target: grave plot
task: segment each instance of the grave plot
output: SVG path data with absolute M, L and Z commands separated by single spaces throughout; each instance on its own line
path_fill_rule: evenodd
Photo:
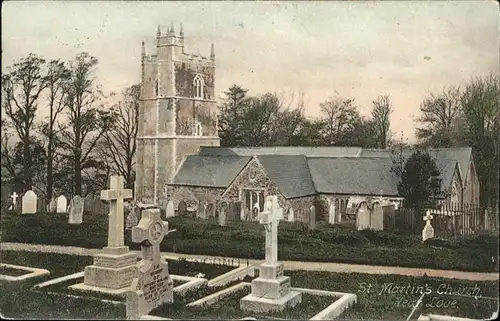
M 43 269 L 30 267 L 26 266 L 14 265 L 10 264 L 0 263 L 0 279 L 8 282 L 21 281 L 29 279 L 37 278 L 45 276 L 50 274 L 49 270 Z

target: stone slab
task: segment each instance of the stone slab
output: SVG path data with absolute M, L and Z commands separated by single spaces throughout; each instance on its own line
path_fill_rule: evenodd
M 199 306 L 208 305 L 212 304 L 233 293 L 241 289 L 246 287 L 250 287 L 250 283 L 244 282 L 242 282 L 220 291 L 214 293 L 200 299 L 192 302 L 186 305 L 187 306 Z
M 277 279 L 273 280 L 263 278 L 259 276 L 258 278 L 254 279 L 251 283 L 252 290 L 252 294 L 257 297 L 265 298 L 270 299 L 279 299 L 287 295 L 290 291 L 290 278 L 286 276 L 282 276 Z
M 101 253 L 94 255 L 93 265 L 95 266 L 109 268 L 121 268 L 137 264 L 137 254 L 130 252 L 122 254 L 114 255 L 116 254 L 109 254 L 104 251 Z
M 283 276 L 284 274 L 284 267 L 283 263 L 269 264 L 265 263 L 260 265 L 259 272 L 259 277 L 266 279 L 277 279 Z
M 84 276 L 84 272 L 82 271 L 83 272 L 79 272 L 61 277 L 57 278 L 44 282 L 40 283 L 35 285 L 35 288 L 41 288 L 45 287 L 59 283 L 69 280 L 80 278 Z
M 268 299 L 260 297 L 255 296 L 252 294 L 247 295 L 240 300 L 240 307 L 243 311 L 247 311 L 257 313 L 261 313 L 278 312 L 282 311 L 286 308 L 292 308 L 301 303 L 302 301 L 302 293 L 294 291 L 290 291 L 287 295 L 279 299 Z
M 336 300 L 330 305 L 311 318 L 310 320 L 331 320 L 336 318 L 340 316 L 344 311 L 357 302 L 357 296 L 351 293 L 344 295 Z
M 125 296 L 127 292 L 131 290 L 131 288 L 127 287 L 116 289 L 104 288 L 106 287 L 90 286 L 84 284 L 84 283 L 81 283 L 67 287 L 73 290 L 84 291 L 94 292 L 98 292 L 113 295 L 121 296 Z
M 196 279 L 180 285 L 178 286 L 173 289 L 174 293 L 182 296 L 186 294 L 189 291 L 195 290 L 203 286 L 208 284 L 208 280 L 203 278 L 196 278 Z
M 10 282 L 17 281 L 21 281 L 50 274 L 49 270 L 43 269 L 30 267 L 0 263 L 0 266 L 8 268 L 24 270 L 28 272 L 26 274 L 18 276 L 0 275 L 0 280 L 2 280 Z
M 93 265 L 85 267 L 84 280 L 84 284 L 89 286 L 98 287 L 102 287 L 112 289 L 117 289 L 126 288 L 130 286 L 137 272 L 137 262 L 136 264 L 119 268 L 110 268 L 98 266 Z

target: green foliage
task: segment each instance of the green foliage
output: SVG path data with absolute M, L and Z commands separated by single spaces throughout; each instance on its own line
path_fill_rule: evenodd
M 419 151 L 415 151 L 408 159 L 401 174 L 401 179 L 397 186 L 399 195 L 405 198 L 409 206 L 421 205 L 427 203 L 431 197 L 441 196 L 441 183 L 440 173 L 434 160 L 427 152 Z
M 301 223 L 282 222 L 279 226 L 279 260 L 346 263 L 391 266 L 399 266 L 471 271 L 498 271 L 498 265 L 491 261 L 493 256 L 498 262 L 497 238 L 485 235 L 463 241 L 447 242 L 448 247 L 437 247 L 432 244 L 422 243 L 419 236 L 405 233 L 394 233 L 374 231 L 364 231 L 360 232 L 337 226 L 320 226 L 314 231 L 305 231 Z M 231 222 L 230 226 L 220 227 L 213 221 L 174 217 L 168 219 L 171 228 L 178 230 L 168 235 L 161 244 L 161 251 L 171 252 L 241 258 L 243 263 L 248 259 L 264 259 L 264 228 L 253 222 Z M 107 242 L 107 225 L 103 218 L 91 220 L 84 218 L 82 225 L 71 225 L 67 223 L 67 215 L 52 213 L 38 213 L 34 215 L 2 215 L 2 241 L 39 244 L 47 244 L 93 248 L 103 248 Z M 131 249 L 140 250 L 139 244 L 131 243 L 131 231 L 125 231 L 125 242 Z

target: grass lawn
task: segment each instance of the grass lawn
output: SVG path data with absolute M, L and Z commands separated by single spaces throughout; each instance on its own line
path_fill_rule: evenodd
M 12 276 L 15 277 L 20 276 L 31 273 L 31 272 L 26 270 L 8 267 L 0 266 L 0 275 Z
M 281 222 L 279 226 L 279 260 L 286 260 L 362 264 L 392 266 L 414 267 L 481 272 L 498 272 L 498 235 L 480 235 L 470 239 L 454 241 L 431 240 L 422 243 L 419 235 L 412 235 L 405 233 L 391 233 L 380 231 L 354 231 L 343 226 L 319 225 L 315 231 L 309 231 L 300 223 Z M 246 259 L 264 259 L 264 229 L 257 222 L 231 222 L 228 226 L 220 227 L 214 221 L 189 218 L 172 217 L 168 219 L 171 228 L 178 231 L 167 236 L 161 244 L 161 251 L 191 254 L 199 254 L 241 258 Z M 81 225 L 68 225 L 66 214 L 46 213 L 38 213 L 33 215 L 2 215 L 2 240 L 8 242 L 78 246 L 88 248 L 102 248 L 107 243 L 107 216 L 85 219 Z M 139 244 L 131 243 L 131 231 L 125 231 L 126 244 L 132 249 L 139 249 Z

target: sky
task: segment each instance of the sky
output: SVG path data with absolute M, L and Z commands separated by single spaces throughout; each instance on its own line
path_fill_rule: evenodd
M 414 118 L 418 117 L 420 102 L 432 92 L 440 92 L 445 86 L 458 85 L 475 76 L 483 76 L 499 70 L 499 10 L 497 1 L 329 1 L 205 2 L 179 1 L 168 2 L 129 1 L 2 1 L 2 69 L 30 53 L 35 53 L 48 59 L 59 58 L 69 61 L 81 52 L 88 52 L 99 59 L 97 77 L 104 90 L 119 92 L 124 88 L 140 81 L 141 40 L 146 42 L 147 53 L 154 53 L 157 25 L 169 26 L 173 20 L 177 33 L 181 22 L 184 30 L 186 52 L 209 56 L 211 43 L 215 44 L 216 64 L 216 90 L 220 94 L 234 83 L 248 89 L 251 96 L 273 91 L 285 96 L 305 94 L 307 116 L 319 116 L 319 103 L 335 95 L 354 99 L 363 115 L 369 115 L 373 100 L 384 93 L 391 97 L 394 111 L 391 117 L 392 131 L 413 141 L 415 128 Z

